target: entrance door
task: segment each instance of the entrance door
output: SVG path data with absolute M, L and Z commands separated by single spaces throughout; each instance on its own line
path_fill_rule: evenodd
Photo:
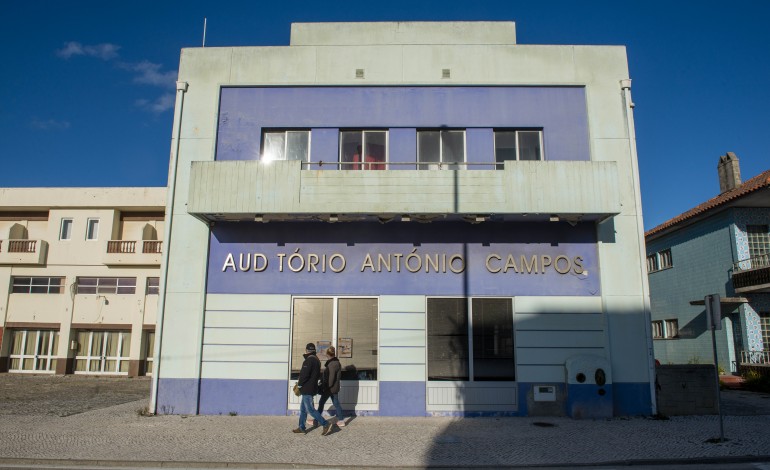
M 54 372 L 56 364 L 56 356 L 58 349 L 59 332 L 51 330 L 19 330 L 13 332 L 13 339 L 9 370 L 12 372 Z
M 75 361 L 75 374 L 114 374 L 127 375 L 129 364 L 130 341 L 131 333 L 114 331 L 80 331 L 78 335 L 78 349 Z
M 323 367 L 327 357 L 325 353 L 328 346 L 334 346 L 342 368 L 342 387 L 340 393 L 341 405 L 347 410 L 378 410 L 378 298 L 295 298 L 293 302 L 292 340 L 290 371 L 290 387 L 297 380 L 304 358 L 305 347 L 309 343 L 314 343 Z M 299 398 L 290 393 L 289 409 L 299 409 Z

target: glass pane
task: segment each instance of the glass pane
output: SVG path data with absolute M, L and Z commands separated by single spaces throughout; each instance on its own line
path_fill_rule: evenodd
M 87 233 L 87 240 L 96 240 L 98 233 L 99 219 L 92 219 L 88 220 Z
M 287 134 L 287 141 L 286 160 L 295 160 L 308 161 L 309 149 L 309 131 L 289 131 Z
M 12 344 L 12 348 L 11 355 L 20 355 L 23 349 L 24 331 L 14 331 L 13 334 Z
M 473 350 L 474 380 L 483 381 L 502 381 L 515 379 L 515 367 L 513 341 L 513 324 L 512 303 L 510 299 L 472 299 Z
M 31 277 L 31 282 L 32 286 L 47 286 L 49 281 L 49 278 L 43 277 L 33 277 L 32 279 Z
M 131 334 L 130 332 L 122 333 L 122 338 L 121 343 L 122 341 L 121 352 L 121 357 L 126 358 L 130 357 L 130 352 Z
M 22 370 L 35 370 L 33 369 L 34 363 L 34 359 L 30 358 L 28 359 L 23 359 L 22 366 Z
M 59 359 L 52 359 L 51 358 L 50 363 L 48 370 L 50 370 L 55 371 L 57 366 L 58 360 Z
M 349 163 L 358 163 L 361 161 L 361 157 L 363 141 L 362 132 L 360 131 L 344 131 L 340 133 L 340 155 L 341 169 L 346 170 L 359 170 L 361 165 Z
M 516 138 L 515 131 L 496 131 L 494 134 L 496 163 L 501 163 L 507 160 L 516 160 Z M 501 171 L 505 166 L 499 165 L 496 168 Z
M 97 284 L 97 278 L 91 277 L 79 277 L 77 280 L 79 286 L 96 286 Z
M 369 131 L 364 132 L 365 148 L 365 156 L 364 161 L 369 163 L 363 167 L 368 170 L 382 170 L 386 169 L 385 163 L 386 161 L 386 146 L 387 134 L 383 131 Z M 372 162 L 378 162 L 379 164 Z
M 442 161 L 445 163 L 465 162 L 464 145 L 464 131 L 441 131 L 442 149 Z M 458 165 L 450 165 L 448 169 L 457 169 L 462 168 Z
M 37 331 L 27 331 L 26 342 L 24 350 L 24 355 L 34 355 L 37 341 Z
M 440 162 L 440 133 L 437 131 L 420 131 L 417 133 L 418 139 L 418 162 L 425 163 Z M 419 165 L 418 169 L 438 169 L 438 166 L 430 165 Z
M 112 357 L 117 356 L 118 352 L 119 337 L 117 332 L 110 332 L 106 334 L 106 343 L 105 356 Z
M 120 363 L 120 372 L 128 372 L 129 366 L 129 361 L 127 360 L 122 360 Z
M 294 308 L 292 340 L 291 379 L 297 379 L 303 362 L 306 343 L 312 343 L 316 344 L 320 341 L 332 341 L 333 299 L 294 299 Z
M 91 349 L 90 350 L 90 356 L 94 356 L 101 357 L 103 352 L 104 334 L 100 332 L 93 332 Z
M 155 332 L 147 332 L 146 335 L 146 346 L 145 357 L 150 361 L 154 355 Z
M 117 290 L 117 294 L 134 294 L 136 290 L 134 286 L 130 286 L 128 287 L 118 287 Z
M 540 135 L 540 131 L 518 131 L 519 149 L 519 159 L 524 161 L 541 160 Z
M 468 348 L 468 332 L 467 301 L 463 299 L 427 299 L 428 315 L 428 380 L 456 380 L 467 381 L 469 377 Z
M 86 371 L 87 360 L 83 359 L 79 359 L 75 361 L 75 371 Z
M 37 353 L 39 355 L 45 356 L 49 355 L 50 340 L 51 332 L 49 331 L 39 331 L 39 340 L 38 344 Z
M 53 356 L 58 356 L 59 336 L 60 336 L 58 331 L 54 331 L 56 332 L 53 332 L 53 344 L 51 350 L 51 355 Z
M 43 358 L 38 358 L 36 363 L 35 366 L 35 370 L 48 370 L 49 368 L 49 361 L 48 357 L 41 357 Z
M 102 361 L 99 359 L 92 359 L 90 362 L 88 371 L 92 372 L 101 372 Z
M 11 359 L 10 366 L 10 370 L 20 370 L 20 366 L 21 360 L 17 358 L 13 359 Z
M 262 158 L 264 161 L 281 160 L 285 160 L 284 150 L 285 144 L 285 132 L 270 132 L 264 134 L 263 154 Z
M 117 370 L 117 365 L 118 361 L 116 360 L 107 360 L 106 359 L 105 364 L 104 372 L 116 372 Z
M 87 355 L 89 340 L 89 332 L 78 332 L 77 340 L 78 342 L 78 348 L 76 354 L 78 356 L 83 356 Z
M 72 219 L 62 219 L 61 231 L 60 235 L 60 239 L 67 240 L 71 238 L 72 227 L 72 223 L 73 223 Z
M 29 293 L 44 294 L 48 293 L 48 289 L 47 285 L 43 286 L 32 286 Z
M 349 353 L 338 354 L 342 369 L 342 379 L 349 380 L 377 380 L 378 352 L 378 305 L 376 299 L 370 298 L 368 299 L 339 299 L 338 304 L 338 345 L 342 342 L 349 346 Z

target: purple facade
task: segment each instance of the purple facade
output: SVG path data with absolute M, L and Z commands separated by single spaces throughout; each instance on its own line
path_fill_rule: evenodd
M 571 225 L 548 223 L 487 223 L 475 225 L 462 222 L 366 224 L 338 223 L 260 223 L 218 224 L 212 228 L 208 280 L 208 293 L 335 295 L 448 295 L 483 296 L 546 295 L 596 296 L 600 294 L 595 232 L 592 224 Z
M 221 91 L 216 160 L 256 160 L 260 153 L 260 140 L 263 129 L 311 129 L 311 162 L 337 161 L 337 132 L 341 129 L 391 129 L 388 145 L 391 161 L 416 162 L 416 129 L 468 129 L 467 152 L 469 162 L 495 162 L 491 138 L 493 129 L 543 129 L 545 159 L 589 161 L 588 130 L 585 91 L 583 87 L 247 87 L 243 88 L 225 87 Z M 398 166 L 393 169 L 408 169 L 410 166 Z

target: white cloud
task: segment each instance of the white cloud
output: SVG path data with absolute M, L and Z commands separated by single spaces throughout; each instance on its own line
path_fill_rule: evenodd
M 173 108 L 175 103 L 175 95 L 172 93 L 168 93 L 162 95 L 153 101 L 142 99 L 136 101 L 136 105 L 142 109 L 158 114 L 164 112 Z
M 69 59 L 74 56 L 85 56 L 92 57 L 107 61 L 118 57 L 118 51 L 121 46 L 109 43 L 105 43 L 94 45 L 84 45 L 78 42 L 73 41 L 65 43 L 63 48 L 56 51 L 57 56 L 64 59 Z
M 41 130 L 64 130 L 70 128 L 70 122 L 66 121 L 61 121 L 52 119 L 42 120 L 34 117 L 30 123 L 31 127 Z
M 134 82 L 164 87 L 170 87 L 174 85 L 177 77 L 176 71 L 161 71 L 162 65 L 154 63 L 145 60 L 138 63 L 128 63 L 120 64 L 121 68 L 135 72 Z

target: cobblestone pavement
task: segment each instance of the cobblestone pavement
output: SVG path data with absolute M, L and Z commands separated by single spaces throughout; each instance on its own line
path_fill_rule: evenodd
M 0 383 L 0 466 L 24 463 L 82 463 L 107 466 L 125 462 L 156 467 L 162 465 L 221 467 L 228 464 L 241 464 L 245 467 L 327 466 L 336 467 L 363 467 L 486 466 L 490 467 L 686 461 L 739 461 L 746 458 L 770 460 L 770 414 L 725 417 L 726 443 L 707 442 L 719 435 L 717 416 L 677 417 L 665 420 L 638 418 L 602 420 L 574 420 L 566 418 L 411 418 L 349 417 L 347 426 L 323 437 L 319 427 L 305 435 L 290 433 L 298 418 L 290 416 L 142 416 L 140 411 L 147 406 L 148 379 L 99 379 L 80 377 L 14 377 L 2 373 Z M 748 399 L 769 400 L 754 393 Z M 137 392 L 143 399 L 131 399 Z

